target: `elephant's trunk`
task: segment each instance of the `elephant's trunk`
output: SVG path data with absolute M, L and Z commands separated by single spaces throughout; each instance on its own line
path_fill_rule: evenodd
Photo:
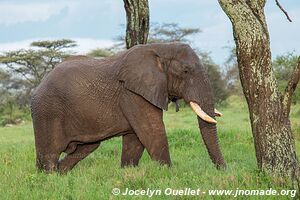
M 226 167 L 226 163 L 221 152 L 218 140 L 216 126 L 215 124 L 209 123 L 204 121 L 200 118 L 198 116 L 198 121 L 202 137 L 208 151 L 210 157 L 213 163 L 216 165 L 217 169 L 227 168 Z
M 221 152 L 218 140 L 216 125 L 217 121 L 213 118 L 216 116 L 221 116 L 222 114 L 214 108 L 214 101 L 213 96 L 212 89 L 209 82 L 208 77 L 204 71 L 200 71 L 195 74 L 195 78 L 188 83 L 190 84 L 187 85 L 184 97 L 185 101 L 190 104 L 195 113 L 198 115 L 198 121 L 201 134 L 211 159 L 218 169 L 222 168 L 226 168 L 226 163 Z

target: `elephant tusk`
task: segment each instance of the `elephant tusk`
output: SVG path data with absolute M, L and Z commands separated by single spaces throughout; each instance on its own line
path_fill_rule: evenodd
M 215 123 L 216 125 L 217 121 L 204 112 L 201 108 L 197 103 L 191 101 L 190 103 L 189 103 L 194 112 L 203 120 L 210 123 Z
M 217 117 L 222 117 L 224 115 L 216 109 L 214 109 L 214 111 Z

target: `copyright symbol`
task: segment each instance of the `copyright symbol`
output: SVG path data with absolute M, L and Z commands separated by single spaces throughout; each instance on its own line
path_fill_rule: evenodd
M 118 188 L 113 188 L 112 190 L 112 194 L 115 195 L 119 195 L 120 193 L 120 189 Z

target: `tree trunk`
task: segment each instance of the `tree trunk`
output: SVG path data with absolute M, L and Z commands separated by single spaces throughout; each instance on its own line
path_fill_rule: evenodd
M 219 0 L 219 4 L 232 22 L 234 39 L 235 39 L 239 71 L 244 94 L 247 100 L 255 146 L 257 162 L 259 169 L 269 172 L 274 172 L 286 176 L 291 176 L 298 179 L 299 174 L 298 161 L 295 150 L 294 140 L 291 128 L 289 117 L 290 101 L 291 95 L 283 95 L 279 92 L 276 79 L 272 68 L 269 35 L 264 13 L 264 8 L 266 0 L 239 0 Z
M 125 37 L 126 43 L 126 48 L 128 49 L 135 45 L 140 44 L 146 44 L 147 42 L 148 35 L 149 31 L 149 13 L 148 0 L 122 0 L 124 1 L 124 5 L 126 12 L 127 20 L 126 39 Z

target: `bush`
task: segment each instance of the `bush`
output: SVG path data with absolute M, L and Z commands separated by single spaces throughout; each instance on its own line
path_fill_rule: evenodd
M 28 106 L 24 107 L 22 107 L 18 106 L 15 102 L 10 101 L 0 107 L 0 126 L 5 126 L 9 124 L 19 124 L 25 121 L 29 121 L 31 119 L 30 114 L 30 110 Z
M 278 81 L 279 88 L 281 92 L 284 92 L 285 88 L 287 84 L 290 79 L 291 75 L 292 74 L 294 69 L 297 65 L 298 61 L 298 56 L 294 55 L 294 53 L 286 53 L 286 54 L 278 56 L 277 56 L 273 62 L 273 64 L 275 75 Z M 295 104 L 300 101 L 300 91 L 299 87 L 297 87 L 293 95 L 292 99 L 292 103 Z
M 219 65 L 215 64 L 209 54 L 210 53 L 204 52 L 202 52 L 198 50 L 196 50 L 198 54 L 198 55 L 202 62 L 204 66 L 208 76 L 212 89 L 214 97 L 214 100 L 216 104 L 220 104 L 225 101 L 228 97 L 229 96 L 229 92 L 226 86 L 227 85 L 226 81 L 222 76 L 221 70 Z

